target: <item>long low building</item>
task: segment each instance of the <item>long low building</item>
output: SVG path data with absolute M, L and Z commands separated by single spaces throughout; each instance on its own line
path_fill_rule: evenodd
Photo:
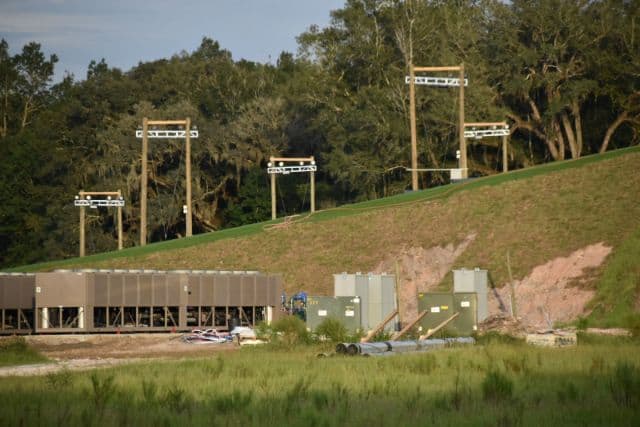
M 279 315 L 282 281 L 280 276 L 250 271 L 184 270 L 170 271 L 139 270 L 58 270 L 53 272 L 26 274 L 13 273 L 0 275 L 0 288 L 1 334 L 22 333 L 121 332 L 185 331 L 195 328 L 214 328 L 227 331 L 235 326 L 253 326 L 262 321 L 269 323 Z

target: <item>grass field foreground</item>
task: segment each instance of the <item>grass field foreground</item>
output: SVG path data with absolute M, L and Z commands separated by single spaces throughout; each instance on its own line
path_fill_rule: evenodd
M 282 350 L 267 348 L 243 349 L 238 353 L 214 355 L 210 358 L 175 362 L 158 361 L 79 373 L 64 371 L 42 377 L 0 379 L 1 425 L 138 425 L 142 426 L 211 425 L 239 426 L 258 425 L 330 426 L 335 425 L 564 425 L 635 425 L 640 415 L 640 368 L 637 357 L 640 345 L 631 339 L 581 339 L 582 344 L 574 348 L 554 349 L 534 348 L 517 341 L 508 343 L 486 337 L 482 343 L 472 347 L 448 349 L 426 353 L 375 358 L 345 357 L 316 358 L 319 347 L 304 347 Z

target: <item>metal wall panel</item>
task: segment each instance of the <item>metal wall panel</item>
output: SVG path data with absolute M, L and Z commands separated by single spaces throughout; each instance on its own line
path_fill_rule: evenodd
M 214 291 L 215 281 L 215 276 L 212 274 L 208 274 L 200 277 L 200 281 L 201 303 L 200 305 L 205 306 L 215 306 L 215 295 Z
M 151 306 L 153 302 L 152 274 L 141 274 L 138 278 L 138 305 L 145 307 Z
M 472 270 L 466 269 L 460 269 L 458 270 L 453 270 L 454 278 L 454 292 L 459 293 L 463 293 L 474 292 L 478 294 L 477 307 L 477 311 L 478 321 L 483 321 L 488 315 L 488 300 L 487 296 L 488 290 L 488 270 L 476 269 Z
M 268 306 L 272 305 L 268 298 L 269 292 L 269 280 L 268 276 L 262 275 L 255 275 L 255 306 Z
M 57 273 L 40 273 L 36 275 L 36 307 L 56 307 L 60 306 L 67 307 L 79 307 L 87 305 L 86 292 L 86 278 L 84 274 L 72 272 Z
M 152 277 L 152 306 L 157 307 L 162 307 L 167 306 L 167 274 L 154 274 L 150 277 Z
M 241 300 L 242 306 L 252 306 L 256 305 L 256 278 L 254 274 L 250 275 L 245 275 L 241 276 Z
M 241 276 L 237 275 L 229 275 L 228 280 L 229 285 L 228 286 L 228 292 L 229 298 L 228 302 L 229 306 L 241 306 L 242 304 Z
M 351 274 L 343 273 L 338 274 L 334 274 L 334 296 L 352 296 L 356 294 L 356 290 L 355 285 L 356 282 L 355 275 Z
M 124 301 L 123 305 L 132 307 L 138 305 L 139 278 L 139 274 L 125 274 L 123 277 Z
M 225 306 L 229 305 L 229 275 L 216 275 L 214 281 L 214 306 Z
M 187 301 L 187 305 L 192 306 L 201 306 L 201 274 L 189 274 L 187 277 L 188 284 Z
M 109 306 L 114 307 L 119 307 L 124 305 L 124 276 L 120 274 L 109 274 L 108 278 Z
M 93 304 L 92 305 L 96 307 L 105 307 L 109 305 L 109 275 L 105 274 L 94 274 L 93 277 L 93 283 L 94 289 L 93 296 L 93 300 L 89 299 Z
M 182 274 L 167 274 L 167 306 L 176 306 L 180 305 L 182 286 L 181 288 Z
M 0 309 L 4 308 L 11 309 L 31 309 L 34 305 L 35 283 L 35 276 L 31 274 L 26 275 L 6 274 L 0 274 Z
M 20 295 L 19 308 L 26 309 L 30 309 L 34 307 L 35 303 L 35 275 L 30 274 L 21 276 L 20 277 Z

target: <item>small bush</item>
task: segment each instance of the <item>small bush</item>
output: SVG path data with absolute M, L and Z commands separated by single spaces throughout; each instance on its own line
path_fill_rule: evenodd
M 610 376 L 609 383 L 609 387 L 614 401 L 618 406 L 627 407 L 632 407 L 640 398 L 640 372 L 636 366 L 629 362 L 624 361 L 622 362 L 617 362 Z
M 319 336 L 324 338 L 333 343 L 346 342 L 348 337 L 348 333 L 346 328 L 343 323 L 339 320 L 334 318 L 326 318 L 319 324 L 315 331 Z
M 36 350 L 30 346 L 28 344 L 24 337 L 18 336 L 0 339 L 0 366 L 6 366 L 44 362 L 49 360 Z
M 512 398 L 513 392 L 513 381 L 504 374 L 497 370 L 493 370 L 487 373 L 487 374 L 482 382 L 482 392 L 484 400 L 495 404 Z
M 306 328 L 306 323 L 296 316 L 285 316 L 274 323 L 273 328 L 277 341 L 288 347 L 301 344 L 306 344 L 310 342 L 310 335 Z

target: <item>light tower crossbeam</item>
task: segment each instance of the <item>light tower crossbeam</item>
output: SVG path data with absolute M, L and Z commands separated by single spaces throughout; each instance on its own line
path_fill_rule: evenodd
M 274 166 L 267 169 L 268 174 L 285 174 L 294 173 L 313 172 L 317 172 L 317 165 L 302 165 L 300 166 Z
M 456 87 L 460 86 L 460 78 L 445 77 L 423 76 L 414 76 L 414 84 L 419 85 L 433 86 L 444 87 Z M 411 76 L 405 76 L 405 84 L 410 84 L 411 80 Z M 468 86 L 468 80 L 466 77 L 464 80 L 464 86 Z
M 186 130 L 147 130 L 147 137 L 150 138 L 161 139 L 182 138 L 186 138 Z M 190 130 L 188 135 L 192 138 L 199 138 L 199 130 Z M 143 138 L 143 130 L 136 130 L 136 138 Z

